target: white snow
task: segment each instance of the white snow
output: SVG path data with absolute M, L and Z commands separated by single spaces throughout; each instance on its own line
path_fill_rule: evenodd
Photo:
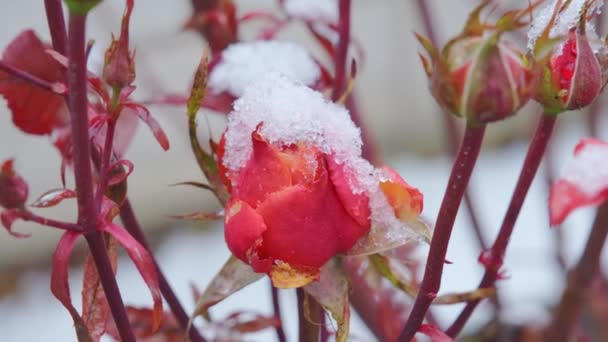
M 284 9 L 289 16 L 295 17 L 310 21 L 320 21 L 328 23 L 336 23 L 338 20 L 338 4 L 337 0 L 284 0 Z
M 592 197 L 596 195 L 604 189 L 608 187 L 608 144 L 603 144 L 589 143 L 582 148 L 565 166 L 562 172 L 562 178 L 576 185 L 585 194 Z
M 566 35 L 568 31 L 576 26 L 581 16 L 583 10 L 586 3 L 589 3 L 587 16 L 595 16 L 599 14 L 604 3 L 604 0 L 572 0 L 569 5 L 558 14 L 551 30 L 549 34 L 550 38 L 554 38 Z M 534 19 L 528 34 L 528 48 L 532 51 L 537 40 L 548 25 L 555 10 L 556 6 L 565 4 L 567 0 L 553 0 L 547 4 L 534 14 Z M 587 27 L 589 31 L 594 32 L 594 25 L 588 22 Z
M 306 85 L 313 85 L 320 77 L 320 67 L 306 50 L 298 44 L 286 41 L 254 41 L 231 44 L 222 54 L 221 61 L 215 66 L 210 75 L 209 85 L 213 92 L 220 93 L 226 91 L 235 96 L 241 96 L 247 86 L 271 72 L 277 72 Z
M 246 89 L 244 95 L 234 103 L 234 112 L 229 114 L 225 138 L 225 151 L 224 163 L 233 175 L 246 164 L 252 152 L 251 135 L 261 123 L 259 133 L 271 143 L 279 147 L 299 143 L 315 147 L 324 154 L 332 155 L 337 164 L 343 165 L 352 191 L 357 194 L 364 193 L 368 195 L 370 202 L 372 229 L 388 232 L 389 236 L 384 236 L 384 240 L 399 240 L 403 243 L 413 236 L 411 229 L 397 219 L 392 208 L 379 188 L 378 183 L 389 178 L 380 170 L 377 170 L 361 156 L 362 143 L 359 129 L 353 123 L 347 110 L 342 106 L 329 102 L 323 98 L 322 94 L 300 84 L 295 83 L 280 74 L 269 74 Z M 358 250 L 363 254 L 365 249 L 360 246 Z M 236 182 L 233 176 L 232 183 Z

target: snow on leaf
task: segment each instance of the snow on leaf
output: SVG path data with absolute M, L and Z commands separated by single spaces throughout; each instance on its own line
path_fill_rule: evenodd
M 58 204 L 66 199 L 76 198 L 76 194 L 74 190 L 62 188 L 54 189 L 48 191 L 44 193 L 33 202 L 29 205 L 36 208 L 45 208 L 52 207 Z
M 5 72 L 0 71 L 0 92 L 5 98 L 12 113 L 12 119 L 15 125 L 25 133 L 40 135 L 51 134 L 55 128 L 67 125 L 67 112 L 64 97 L 53 92 L 25 82 Z M 48 48 L 36 35 L 32 30 L 26 30 L 17 36 L 7 47 L 2 56 L 2 61 L 12 67 L 26 72 L 43 80 L 53 83 L 63 83 L 64 79 L 62 66 L 44 51 Z
M 51 292 L 62 304 L 68 311 L 72 317 L 79 342 L 92 342 L 93 340 L 90 335 L 87 326 L 78 312 L 72 304 L 68 280 L 68 274 L 69 258 L 72 251 L 78 238 L 82 234 L 73 232 L 65 232 L 62 236 L 53 255 L 51 278 Z
M 82 303 L 82 318 L 90 333 L 93 341 L 98 341 L 105 332 L 108 319 L 112 319 L 109 305 L 107 301 L 95 263 L 90 253 L 86 256 L 83 278 Z M 116 243 L 114 238 L 110 236 L 106 236 L 106 246 L 114 273 L 116 273 L 117 263 Z
M 272 41 L 256 41 L 231 44 L 227 49 L 222 52 L 221 59 L 213 68 L 209 78 L 209 87 L 215 93 L 228 92 L 235 96 L 241 96 L 247 87 L 270 72 L 279 73 L 292 80 L 305 85 L 311 86 L 320 78 L 320 70 L 319 66 L 307 51 L 301 46 L 291 42 L 270 40 Z
M 196 307 L 191 319 L 202 316 L 207 320 L 211 320 L 208 310 L 212 306 L 220 302 L 227 297 L 254 282 L 262 278 L 264 274 L 254 272 L 251 267 L 233 256 L 231 256 L 223 266 L 219 273 L 215 276 L 197 301 Z
M 27 238 L 31 236 L 31 234 L 27 234 L 15 232 L 12 230 L 12 226 L 15 221 L 22 218 L 23 214 L 21 209 L 9 209 L 1 212 L 0 215 L 0 221 L 4 227 L 10 235 L 16 238 Z
M 421 333 L 429 337 L 432 342 L 453 342 L 454 340 L 439 329 L 435 326 L 430 324 L 422 324 L 419 329 L 419 333 Z
M 350 313 L 348 296 L 349 292 L 349 285 L 348 280 L 344 271 L 340 265 L 340 261 L 333 259 L 321 268 L 320 279 L 308 285 L 304 286 L 304 291 L 315 299 L 325 310 L 329 311 L 338 325 L 338 329 L 336 335 L 336 342 L 343 342 L 347 340 L 349 332 L 349 327 Z
M 132 260 L 150 291 L 153 299 L 153 312 L 151 329 L 151 333 L 155 332 L 159 327 L 161 323 L 163 313 L 161 293 L 160 291 L 156 266 L 152 258 L 147 250 L 125 230 L 121 227 L 112 223 L 107 223 L 103 229 L 114 237 L 125 249 Z
M 549 200 L 550 220 L 552 225 L 557 225 L 563 222 L 572 211 L 581 207 L 599 204 L 608 198 L 608 143 L 597 139 L 587 138 L 580 141 L 577 145 L 574 152 L 574 157 L 567 162 L 562 172 L 561 176 L 552 187 Z
M 166 135 L 162 129 L 159 124 L 150 113 L 148 109 L 142 105 L 135 103 L 128 102 L 124 104 L 125 110 L 129 110 L 140 118 L 149 128 L 160 145 L 164 150 L 168 150 L 170 146 L 169 141 Z

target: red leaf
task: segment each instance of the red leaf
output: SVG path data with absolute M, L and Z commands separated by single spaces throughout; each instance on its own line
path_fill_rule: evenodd
M 164 312 L 161 327 L 151 336 L 150 332 L 152 324 L 150 317 L 154 314 L 152 309 L 146 308 L 126 307 L 127 315 L 131 326 L 136 337 L 138 337 L 138 341 L 147 342 L 184 342 L 184 336 L 183 331 L 172 313 L 168 312 Z M 120 341 L 120 336 L 113 320 L 109 320 L 107 328 L 107 333 L 115 339 Z
M 431 339 L 432 342 L 453 342 L 454 340 L 436 327 L 430 324 L 422 324 L 419 329 L 419 332 L 427 336 Z
M 574 154 L 574 158 L 567 163 L 561 176 L 553 186 L 551 190 L 549 201 L 551 225 L 560 225 L 572 211 L 581 207 L 599 204 L 608 199 L 608 143 L 597 139 L 591 139 L 587 138 L 580 141 L 575 148 Z
M 169 141 L 167 137 L 162 129 L 156 120 L 150 114 L 149 110 L 142 105 L 128 102 L 123 105 L 129 109 L 141 119 L 150 129 L 158 142 L 164 150 L 169 150 Z
M 9 209 L 0 213 L 0 221 L 9 234 L 14 237 L 19 238 L 27 238 L 31 236 L 31 234 L 27 234 L 19 233 L 12 231 L 12 224 L 17 220 L 22 218 L 22 213 L 21 209 Z
M 151 333 L 155 332 L 160 326 L 163 314 L 161 293 L 159 286 L 157 270 L 153 260 L 148 251 L 126 231 L 121 227 L 112 223 L 108 223 L 103 229 L 113 236 L 125 249 L 140 273 L 144 281 L 147 285 L 152 295 L 154 306 L 151 328 Z
M 11 112 L 14 124 L 25 133 L 40 135 L 50 134 L 55 128 L 64 126 L 67 122 L 67 113 L 63 96 L 22 81 L 7 73 L 0 71 L 0 92 L 6 99 Z M 40 40 L 32 30 L 26 30 L 17 36 L 6 48 L 2 57 L 4 63 L 51 83 L 64 83 L 63 67 L 45 52 L 48 47 Z
M 121 183 L 126 180 L 133 170 L 134 166 L 132 162 L 128 160 L 119 160 L 110 166 L 109 173 L 110 177 L 108 183 L 109 186 L 115 185 Z
M 83 278 L 82 303 L 82 318 L 94 341 L 98 341 L 105 332 L 107 322 L 111 317 L 111 311 L 104 292 L 96 266 L 92 257 L 89 252 L 85 262 Z M 114 273 L 116 272 L 117 264 L 117 260 L 116 245 L 115 241 L 111 236 L 107 236 L 106 245 Z
M 69 258 L 77 239 L 82 234 L 73 232 L 65 232 L 61 238 L 53 255 L 51 279 L 51 291 L 56 298 L 60 301 L 69 312 L 73 319 L 77 336 L 79 341 L 93 341 L 82 318 L 72 304 L 68 280 L 68 274 Z
M 62 188 L 58 189 L 53 189 L 48 191 L 44 193 L 29 206 L 39 208 L 46 208 L 54 206 L 66 199 L 75 198 L 76 194 L 74 190 Z

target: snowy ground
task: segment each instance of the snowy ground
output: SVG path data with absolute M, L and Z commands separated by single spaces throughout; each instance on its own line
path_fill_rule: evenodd
M 545 320 L 547 309 L 560 292 L 563 281 L 554 261 L 554 231 L 548 227 L 546 187 L 541 173 L 535 181 L 519 219 L 505 263 L 510 279 L 500 282 L 500 292 L 508 313 L 507 320 L 532 322 Z M 0 299 L 0 335 L 4 341 L 33 341 L 43 339 L 47 341 L 62 341 L 75 340 L 69 315 L 49 292 L 49 271 L 33 271 L 23 275 L 16 296 Z M 191 310 L 190 285 L 191 281 L 203 287 L 220 267 L 228 256 L 220 227 L 217 225 L 204 234 L 185 226 L 178 226 L 157 248 L 156 255 L 161 265 L 181 299 Z M 484 151 L 472 180 L 486 237 L 494 238 L 514 185 L 528 142 L 517 142 L 496 151 Z M 464 212 L 458 217 L 447 258 L 455 264 L 446 266 L 442 291 L 460 291 L 476 287 L 483 269 L 476 261 L 479 251 L 467 226 L 468 220 Z M 419 187 L 425 195 L 425 217 L 435 217 L 447 179 L 450 165 L 449 160 L 440 157 L 427 159 L 404 155 L 391 163 L 410 183 Z M 271 313 L 268 281 L 264 279 L 230 298 L 213 309 L 216 316 L 220 317 L 237 309 L 251 309 L 266 313 Z M 591 219 L 590 210 L 583 210 L 574 214 L 563 226 L 567 256 L 570 264 L 577 259 L 587 235 Z M 128 304 L 150 305 L 150 297 L 133 265 L 126 258 L 122 258 L 119 267 L 118 281 Z M 582 129 L 570 127 L 554 147 L 561 165 L 571 155 L 574 143 L 585 134 Z M 71 287 L 76 307 L 80 305 L 81 271 L 74 268 L 71 273 Z M 462 306 L 452 306 L 439 308 L 441 322 L 447 325 Z M 352 332 L 363 341 L 374 341 L 361 322 L 354 320 Z M 295 299 L 292 291 L 284 291 L 281 295 L 285 311 L 295 310 Z M 295 340 L 297 323 L 294 316 L 284 317 L 290 341 Z M 475 314 L 469 328 L 482 323 L 486 317 L 483 306 Z M 250 337 L 255 341 L 268 341 L 274 338 L 273 331 Z

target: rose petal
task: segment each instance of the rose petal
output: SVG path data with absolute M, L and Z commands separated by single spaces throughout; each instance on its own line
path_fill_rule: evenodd
M 339 197 L 348 213 L 362 226 L 369 226 L 371 211 L 369 207 L 369 199 L 365 193 L 354 194 L 350 182 L 354 181 L 347 171 L 344 168 L 343 164 L 340 165 L 336 163 L 333 157 L 328 156 L 326 159 L 331 180 Z
M 236 257 L 245 262 L 249 262 L 249 256 L 253 253 L 257 253 L 254 248 L 267 228 L 262 217 L 247 203 L 240 200 L 233 200 L 227 204 L 226 209 L 224 229 L 225 235 L 225 239 L 230 250 Z

